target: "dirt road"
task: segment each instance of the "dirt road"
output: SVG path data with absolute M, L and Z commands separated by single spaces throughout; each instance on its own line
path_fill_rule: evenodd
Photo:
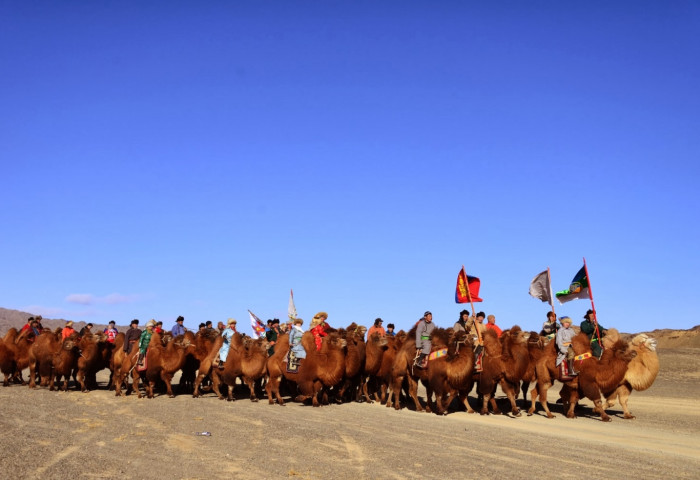
M 549 419 L 539 413 L 531 417 L 483 416 L 458 412 L 444 417 L 407 410 L 396 411 L 377 404 L 344 404 L 315 408 L 289 402 L 285 408 L 262 401 L 256 404 L 242 397 L 231 403 L 218 400 L 210 394 L 197 400 L 183 394 L 173 399 L 161 396 L 151 400 L 117 396 L 107 391 L 58 393 L 18 386 L 0 388 L 2 442 L 4 478 L 265 478 L 342 479 L 421 478 L 700 478 L 700 362 L 696 349 L 660 350 L 661 374 L 650 391 L 633 393 L 629 405 L 637 420 L 623 420 L 619 406 L 607 411 L 615 416 L 610 424 L 590 415 L 590 402 L 583 401 L 580 417 L 573 420 L 562 417 L 559 404 L 551 407 L 557 418 Z M 211 431 L 211 437 L 194 435 L 200 431 Z M 549 398 L 557 398 L 556 387 Z

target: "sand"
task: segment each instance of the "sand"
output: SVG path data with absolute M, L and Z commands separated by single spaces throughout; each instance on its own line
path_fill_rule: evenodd
M 162 395 L 155 398 L 117 397 L 106 389 L 107 372 L 99 374 L 100 389 L 84 394 L 77 391 L 57 392 L 17 385 L 0 389 L 0 415 L 4 478 L 74 479 L 79 478 L 298 478 L 303 479 L 424 478 L 700 478 L 700 359 L 697 348 L 660 349 L 661 373 L 649 391 L 632 393 L 629 406 L 636 419 L 624 420 L 619 405 L 608 410 L 614 421 L 605 424 L 591 413 L 589 401 L 583 400 L 577 420 L 564 418 L 559 405 L 550 405 L 557 418 L 548 420 L 541 411 L 531 417 L 487 416 L 457 412 L 443 417 L 404 409 L 399 412 L 378 404 L 355 403 L 314 408 L 291 402 L 284 406 L 249 402 L 242 387 L 235 402 L 220 401 L 211 393 L 197 400 L 186 394 L 172 399 Z M 558 384 L 551 390 L 550 399 L 557 398 Z M 211 436 L 194 435 L 203 431 L 211 432 Z

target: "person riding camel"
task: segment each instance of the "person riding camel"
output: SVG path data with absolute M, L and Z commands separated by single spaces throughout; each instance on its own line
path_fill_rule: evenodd
M 474 316 L 469 317 L 466 323 L 466 327 L 468 335 L 472 336 L 475 361 L 475 370 L 480 373 L 482 369 L 482 363 L 481 363 L 483 352 L 483 336 L 486 331 L 486 327 L 483 323 L 486 316 L 484 312 L 479 312 Z
M 603 348 L 600 341 L 608 331 L 602 325 L 598 324 L 595 310 L 589 309 L 584 316 L 584 321 L 581 323 L 580 328 L 581 332 L 587 334 L 591 344 L 592 353 L 598 360 L 602 356 Z
M 382 325 L 383 321 L 381 318 L 376 318 L 372 327 L 371 326 L 367 332 L 367 341 L 370 341 L 369 340 L 374 333 L 377 333 L 382 337 L 386 336 L 386 332 Z
M 556 366 L 560 367 L 562 377 L 572 377 L 579 374 L 575 371 L 573 363 L 575 354 L 571 344 L 571 340 L 577 334 L 571 327 L 571 319 L 567 316 L 562 316 L 559 320 L 561 325 L 556 334 L 556 344 L 558 355 L 557 354 Z M 566 366 L 562 363 L 566 360 Z
M 236 332 L 236 327 L 237 321 L 233 318 L 229 318 L 227 322 L 227 327 L 222 334 L 223 339 L 223 343 L 220 349 L 218 354 L 219 358 L 218 368 L 223 369 L 229 352 L 232 338 Z
M 139 321 L 138 319 L 134 319 L 130 322 L 130 326 L 125 335 L 123 347 L 123 351 L 128 354 L 131 350 L 132 342 L 139 340 L 142 332 L 138 327 Z
M 454 324 L 453 329 L 454 333 L 460 332 L 460 331 L 464 332 L 468 331 L 466 329 L 467 322 L 469 318 L 470 312 L 465 309 L 460 312 L 458 321 Z
M 267 351 L 268 352 L 268 356 L 272 356 L 274 354 L 275 348 L 278 338 L 280 334 L 280 320 L 275 317 L 272 321 L 270 330 L 266 332 L 265 336 L 270 346 Z
M 316 347 L 319 352 L 322 344 L 322 337 L 327 336 L 330 327 L 326 321 L 329 315 L 325 312 L 318 312 L 313 318 L 310 325 L 311 330 L 310 330 L 314 337 Z
M 146 330 L 142 333 L 139 339 L 139 348 L 138 365 L 143 367 L 147 349 L 149 344 L 156 325 L 156 320 L 152 319 L 147 322 L 146 326 Z
M 417 357 L 415 362 L 416 368 L 427 368 L 428 356 L 431 351 L 431 344 L 430 335 L 436 326 L 432 322 L 432 314 L 430 311 L 426 311 L 423 316 L 418 322 L 416 330 L 416 349 Z
M 302 343 L 302 339 L 304 332 L 302 328 L 303 323 L 303 319 L 297 318 L 293 318 L 293 326 L 289 333 L 289 345 L 290 347 L 288 355 L 288 367 L 294 369 L 295 366 L 300 363 L 302 359 L 306 358 L 306 352 Z
M 555 312 L 549 311 L 547 314 L 547 318 L 543 325 L 542 329 L 539 335 L 548 339 L 552 339 L 556 335 L 558 328 L 556 316 Z
M 61 332 L 62 340 L 64 340 L 76 331 L 73 328 L 73 323 L 72 321 L 68 321 L 65 326 L 62 330 Z

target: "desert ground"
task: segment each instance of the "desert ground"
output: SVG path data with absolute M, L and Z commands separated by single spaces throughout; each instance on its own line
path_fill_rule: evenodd
M 0 389 L 2 445 L 4 478 L 44 479 L 109 478 L 229 478 L 372 479 L 441 478 L 700 478 L 700 359 L 696 348 L 659 349 L 661 371 L 650 390 L 633 393 L 628 406 L 637 419 L 624 420 L 619 405 L 608 410 L 614 421 L 605 424 L 592 414 L 590 401 L 582 401 L 576 420 L 563 417 L 560 404 L 550 406 L 557 417 L 549 420 L 539 410 L 534 416 L 478 415 L 460 411 L 441 416 L 404 409 L 396 411 L 379 404 L 356 403 L 313 407 L 291 402 L 282 407 L 263 400 L 255 404 L 246 398 L 245 386 L 239 389 L 236 402 L 219 401 L 211 392 L 198 400 L 188 395 L 137 399 L 136 395 L 118 397 L 106 390 L 107 372 L 99 374 L 100 389 L 83 394 L 78 391 L 56 392 L 16 385 Z M 551 390 L 549 399 L 557 399 L 558 384 Z M 211 432 L 211 436 L 197 436 L 202 431 Z

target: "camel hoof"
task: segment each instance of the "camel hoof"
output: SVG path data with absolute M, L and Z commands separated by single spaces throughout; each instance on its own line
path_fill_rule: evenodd
M 608 416 L 604 416 L 606 417 L 601 417 L 601 420 L 604 422 L 611 422 L 612 419 Z
M 258 402 L 258 399 L 256 398 L 251 398 L 251 402 Z
M 637 417 L 631 414 L 625 414 L 624 417 L 626 419 L 634 419 Z
M 556 416 L 550 413 L 548 413 L 547 416 L 547 418 L 551 419 L 556 418 Z

